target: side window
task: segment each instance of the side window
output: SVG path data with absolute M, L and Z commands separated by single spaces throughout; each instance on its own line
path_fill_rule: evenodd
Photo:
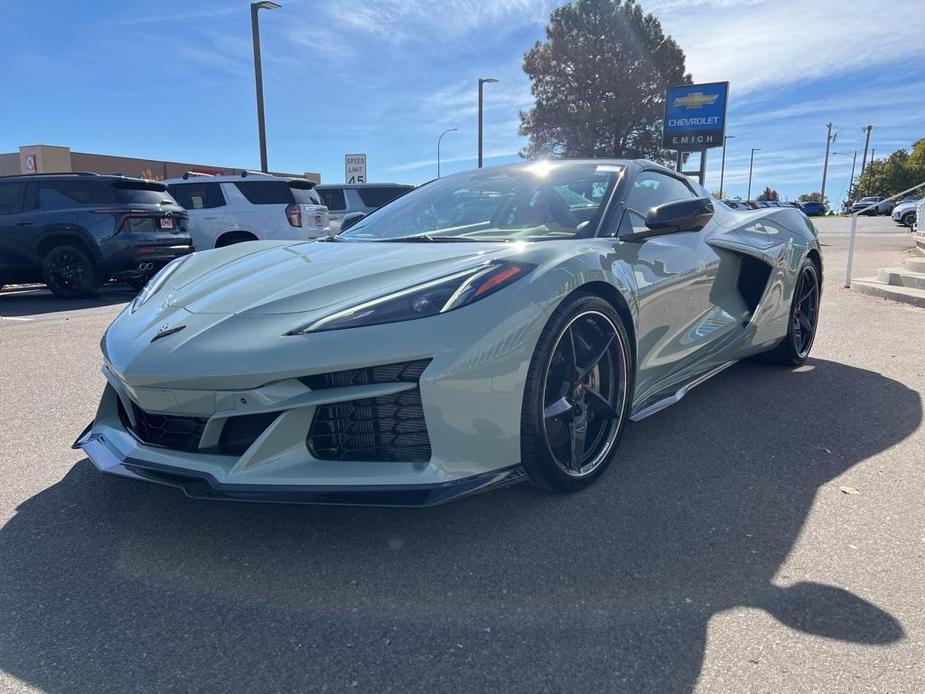
M 393 186 L 388 187 L 361 187 L 356 190 L 364 204 L 369 207 L 378 208 L 407 193 L 410 189 L 405 187 Z
M 317 191 L 325 205 L 327 206 L 330 211 L 342 211 L 346 210 L 346 204 L 344 192 L 342 189 L 321 189 Z
M 0 215 L 16 214 L 21 211 L 21 204 L 23 192 L 25 187 L 25 183 L 14 183 L 0 183 Z
M 645 171 L 636 177 L 627 199 L 627 215 L 634 231 L 645 229 L 645 217 L 651 209 L 667 203 L 695 197 L 690 188 L 684 183 L 676 178 L 652 171 Z
M 266 180 L 262 181 L 242 181 L 233 183 L 251 204 L 289 204 L 295 201 L 287 183 L 281 180 Z
M 219 183 L 213 182 L 199 182 L 195 183 L 173 184 L 168 187 L 169 191 L 181 206 L 188 210 L 207 209 L 218 207 L 225 205 L 225 200 Z
M 115 204 L 117 200 L 111 186 L 100 181 L 67 179 L 65 180 L 44 180 L 40 182 L 39 191 L 39 206 L 44 210 L 66 209 L 84 205 L 100 205 Z

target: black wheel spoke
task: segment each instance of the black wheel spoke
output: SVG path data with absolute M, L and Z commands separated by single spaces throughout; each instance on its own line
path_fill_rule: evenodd
M 611 403 L 598 392 L 587 387 L 586 391 L 588 398 L 588 405 L 599 415 L 608 419 L 615 420 L 619 418 L 620 414 L 611 404 Z
M 808 334 L 812 333 L 813 328 L 812 324 L 808 317 L 803 313 L 801 312 L 798 317 L 799 325 L 800 323 L 801 332 L 804 331 Z
M 572 411 L 573 406 L 564 396 L 544 408 L 544 418 L 548 419 L 560 417 Z
M 579 380 L 583 380 L 598 364 L 601 360 L 608 352 L 616 336 L 615 334 L 611 334 L 593 354 L 589 361 L 580 368 L 579 375 Z
M 577 356 L 574 334 L 573 335 L 574 328 L 570 327 L 568 331 L 568 341 L 570 346 L 571 368 L 568 381 L 571 382 L 572 377 L 578 373 Z
M 574 417 L 570 425 L 570 435 L 571 453 L 569 462 L 571 469 L 577 472 L 581 470 L 585 449 L 585 443 L 588 425 L 587 415 L 583 412 L 581 415 Z

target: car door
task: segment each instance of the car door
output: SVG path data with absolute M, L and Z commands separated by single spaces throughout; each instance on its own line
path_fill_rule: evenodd
M 740 318 L 714 302 L 714 285 L 720 272 L 737 273 L 735 258 L 708 245 L 709 225 L 700 230 L 684 230 L 652 236 L 636 241 L 632 239 L 632 233 L 646 231 L 645 217 L 651 209 L 667 203 L 697 197 L 686 180 L 657 171 L 643 170 L 629 184 L 624 196 L 626 209 L 619 234 L 626 242 L 623 249 L 636 280 L 638 303 L 637 401 L 642 402 L 651 397 L 672 391 L 676 386 L 690 380 L 706 362 L 703 354 L 740 325 Z
M 35 184 L 20 181 L 0 183 L 0 284 L 22 281 L 34 281 L 40 277 L 40 259 L 38 255 L 35 240 L 38 230 L 35 226 L 35 204 L 37 193 Z
M 223 229 L 226 202 L 219 183 L 214 181 L 197 180 L 186 183 L 171 184 L 168 188 L 169 192 L 188 213 L 188 229 L 193 241 L 194 248 L 198 250 L 214 249 L 216 239 Z

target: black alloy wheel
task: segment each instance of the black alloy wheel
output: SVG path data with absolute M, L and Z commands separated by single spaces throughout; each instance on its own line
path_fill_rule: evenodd
M 526 385 L 522 441 L 523 461 L 532 481 L 546 489 L 565 491 L 583 488 L 599 476 L 610 463 L 628 417 L 632 390 L 632 360 L 626 331 L 619 316 L 610 304 L 597 297 L 579 296 L 563 305 L 544 330 L 532 362 Z
M 820 276 L 818 268 L 810 258 L 806 258 L 803 262 L 796 282 L 791 307 L 788 334 L 774 349 L 762 356 L 769 362 L 790 366 L 799 366 L 805 362 L 812 348 L 816 334 L 818 322 L 821 293 Z
M 93 263 L 85 252 L 76 246 L 64 245 L 53 248 L 45 257 L 42 268 L 44 281 L 50 290 L 57 296 L 63 298 L 84 298 L 94 295 L 98 290 L 101 283 Z

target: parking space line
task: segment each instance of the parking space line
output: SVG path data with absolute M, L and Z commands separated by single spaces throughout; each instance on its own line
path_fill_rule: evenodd
M 22 321 L 26 322 L 33 321 L 36 319 L 24 317 L 10 317 L 0 316 L 0 320 L 15 321 Z

